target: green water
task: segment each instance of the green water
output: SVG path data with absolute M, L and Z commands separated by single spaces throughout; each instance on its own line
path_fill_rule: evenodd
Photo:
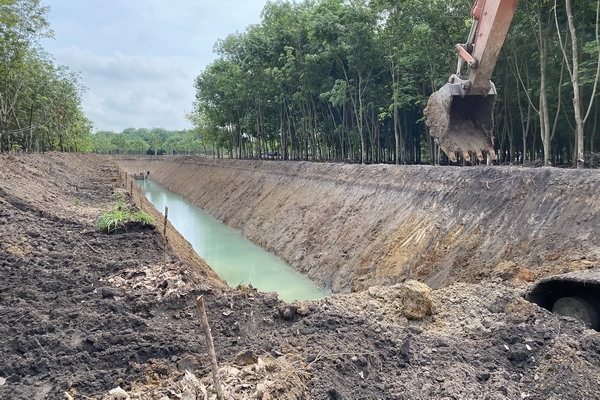
M 168 191 L 161 186 L 151 181 L 137 181 L 148 199 L 162 214 L 167 205 L 169 222 L 192 244 L 194 249 L 210 266 L 214 271 L 232 287 L 242 284 L 249 284 L 263 292 L 276 292 L 281 299 L 285 301 L 317 299 L 325 297 L 331 293 L 320 288 L 313 282 L 289 266 L 278 257 L 244 238 L 240 232 L 222 223 L 201 209 L 195 206 L 183 198 Z

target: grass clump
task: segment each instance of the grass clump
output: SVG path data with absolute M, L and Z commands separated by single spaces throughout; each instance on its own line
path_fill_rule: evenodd
M 110 233 L 115 231 L 120 228 L 125 228 L 125 224 L 131 220 L 131 214 L 120 210 L 113 210 L 103 214 L 97 219 L 96 224 L 96 230 L 103 232 Z
M 133 221 L 141 223 L 143 225 L 153 225 L 155 220 L 153 216 L 150 215 L 144 211 L 140 210 L 132 213 Z
M 129 222 L 135 222 L 144 225 L 154 225 L 154 217 L 153 217 L 144 211 L 134 211 L 126 207 L 123 202 L 118 201 L 116 205 L 109 211 L 101 215 L 97 220 L 95 226 L 96 230 L 100 232 L 105 232 L 109 234 L 120 229 L 126 230 L 126 224 Z

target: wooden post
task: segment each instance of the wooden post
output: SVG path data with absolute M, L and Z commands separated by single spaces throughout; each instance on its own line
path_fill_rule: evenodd
M 168 240 L 167 235 L 168 215 L 168 208 L 169 207 L 165 206 L 164 219 L 163 231 L 164 243 L 164 257 L 163 264 L 166 265 L 167 261 L 167 254 Z
M 218 368 L 214 346 L 206 312 L 202 295 L 197 298 L 197 304 L 200 314 L 202 326 L 206 338 L 208 349 L 208 353 L 211 360 L 212 373 L 215 389 L 217 396 L 217 400 L 224 400 L 224 396 L 220 381 L 218 372 Z

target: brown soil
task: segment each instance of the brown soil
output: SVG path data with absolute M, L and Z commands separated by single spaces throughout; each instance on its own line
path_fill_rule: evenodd
M 401 285 L 376 287 L 354 294 L 338 294 L 322 300 L 293 305 L 282 303 L 272 294 L 260 294 L 248 288 L 229 289 L 196 257 L 188 252 L 188 245 L 172 231 L 167 234 L 172 247 L 164 264 L 160 230 L 133 224 L 111 236 L 93 230 L 94 219 L 114 203 L 114 191 L 123 191 L 118 169 L 111 160 L 94 155 L 55 154 L 0 156 L 0 399 L 126 398 L 110 390 L 120 386 L 131 398 L 154 399 L 203 398 L 202 389 L 210 390 L 209 359 L 195 304 L 197 296 L 203 294 L 228 398 L 315 399 L 529 399 L 599 398 L 600 336 L 577 321 L 552 314 L 522 299 L 524 290 L 515 284 L 532 278 L 525 265 L 537 272 L 583 267 L 581 258 L 567 259 L 563 254 L 581 254 L 593 263 L 592 230 L 577 237 L 577 250 L 567 251 L 574 241 L 563 243 L 560 228 L 546 238 L 546 248 L 536 265 L 521 264 L 520 256 L 530 253 L 514 245 L 513 257 L 498 268 L 487 268 L 478 283 L 450 283 L 457 280 L 475 281 L 476 241 L 454 250 L 452 237 L 482 221 L 480 215 L 456 216 L 465 228 L 439 226 L 448 247 L 436 257 L 462 257 L 467 272 L 439 282 L 447 286 L 431 292 L 433 315 L 417 316 L 407 311 L 407 288 Z M 355 200 L 353 215 L 347 203 L 338 203 L 352 221 L 332 221 L 328 229 L 310 232 L 312 224 L 290 232 L 308 241 L 328 241 L 337 228 L 353 236 L 351 225 L 364 216 L 360 207 L 370 203 L 400 202 L 397 212 L 415 220 L 409 231 L 392 236 L 383 221 L 394 214 L 377 215 L 367 241 L 371 247 L 345 248 L 345 253 L 330 255 L 319 245 L 301 247 L 302 259 L 332 258 L 356 259 L 356 252 L 387 244 L 428 240 L 429 227 L 401 209 L 410 207 L 390 192 L 381 199 L 374 184 L 374 194 L 363 200 L 364 191 Z M 282 203 L 291 218 L 299 213 L 311 218 L 315 204 L 326 204 L 321 213 L 334 215 L 336 210 L 321 192 L 306 200 L 302 187 L 311 180 L 300 175 L 308 164 L 276 164 L 283 182 L 296 181 L 298 211 L 288 203 Z M 581 210 L 572 219 L 585 229 L 598 220 L 597 205 L 585 190 L 575 191 L 576 184 L 594 185 L 585 175 L 573 175 L 569 186 L 558 188 Z M 330 196 L 338 200 L 359 179 L 361 190 L 390 167 L 332 166 L 341 188 Z M 391 273 L 384 279 L 369 268 L 354 272 L 354 264 L 333 271 L 331 283 L 348 278 L 365 286 L 370 282 L 392 283 Z M 420 201 L 450 214 L 457 201 L 451 194 L 427 200 L 435 185 L 434 169 L 423 169 L 433 178 L 422 183 Z M 537 218 L 555 221 L 558 211 L 542 202 L 532 212 L 525 208 L 521 211 L 530 230 L 538 229 Z M 525 197 L 530 195 L 525 189 L 557 181 L 554 170 L 542 170 L 533 184 L 516 182 Z M 473 180 L 484 188 L 510 178 L 500 169 L 493 181 L 486 170 L 487 183 L 467 173 L 458 184 Z M 519 195 L 494 191 L 506 203 L 526 204 Z M 239 193 L 226 183 L 233 175 L 223 172 L 224 196 L 234 197 Z M 263 180 L 272 187 L 261 198 L 276 197 L 282 186 Z M 230 164 L 222 171 L 249 165 L 261 176 L 260 163 Z M 248 193 L 248 208 L 255 204 L 253 193 L 268 189 L 261 185 Z M 536 247 L 542 233 L 529 234 L 528 245 Z M 277 224 L 261 214 L 259 219 L 273 229 Z M 394 175 L 382 187 L 397 185 Z M 244 220 L 245 232 L 252 231 L 249 218 Z M 395 257 L 399 257 L 403 245 L 394 245 Z M 452 174 L 460 177 L 464 172 L 452 169 Z M 407 179 L 407 188 L 417 184 Z

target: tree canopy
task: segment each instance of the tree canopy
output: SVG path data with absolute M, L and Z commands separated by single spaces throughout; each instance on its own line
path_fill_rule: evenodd
M 84 114 L 81 108 L 81 98 L 84 88 L 79 82 L 79 76 L 63 66 L 58 66 L 39 44 L 40 39 L 53 37 L 47 18 L 49 8 L 41 5 L 40 0 L 0 0 L 0 152 L 13 150 L 34 151 L 58 150 L 63 151 L 92 151 L 92 123 Z
M 202 137 L 197 129 L 189 130 L 167 130 L 163 128 L 135 128 L 131 127 L 126 129 L 121 132 L 105 131 L 99 131 L 92 135 L 94 152 L 104 154 L 114 154 L 161 155 L 166 154 L 170 155 L 177 154 L 213 154 L 213 148 L 208 148 L 206 139 Z
M 81 97 L 85 90 L 77 74 L 57 64 L 40 46 L 40 40 L 54 36 L 47 18 L 50 9 L 37 0 L 0 0 L 0 150 L 48 151 L 46 150 L 151 153 L 211 153 L 217 156 L 321 160 L 370 163 L 443 163 L 448 161 L 427 132 L 422 111 L 430 94 L 443 86 L 456 67 L 452 46 L 465 40 L 471 26 L 471 0 L 282 0 L 266 2 L 261 22 L 215 43 L 216 59 L 203 70 L 195 81 L 196 98 L 188 118 L 196 128 L 182 131 L 130 128 L 121 133 L 99 132 L 92 136 L 93 124 L 82 112 Z M 600 0 L 521 0 L 493 76 L 499 94 L 495 110 L 495 145 L 499 162 L 587 166 L 600 147 L 598 91 L 600 70 Z
M 471 0 L 306 0 L 301 1 L 270 1 L 265 6 L 260 23 L 219 41 L 214 47 L 218 57 L 195 79 L 196 101 L 189 116 L 206 144 L 231 157 L 260 157 L 277 152 L 284 159 L 332 160 L 371 163 L 447 162 L 427 133 L 422 112 L 429 94 L 443 86 L 456 67 L 456 59 L 451 50 L 454 44 L 466 41 L 471 23 Z M 597 151 L 599 146 L 597 90 L 598 74 L 598 1 L 580 1 L 534 0 L 520 3 L 492 80 L 500 92 L 495 112 L 497 156 L 501 162 L 519 163 L 540 160 L 549 164 L 575 164 L 579 155 Z M 579 98 L 579 104 L 573 107 L 573 98 Z

